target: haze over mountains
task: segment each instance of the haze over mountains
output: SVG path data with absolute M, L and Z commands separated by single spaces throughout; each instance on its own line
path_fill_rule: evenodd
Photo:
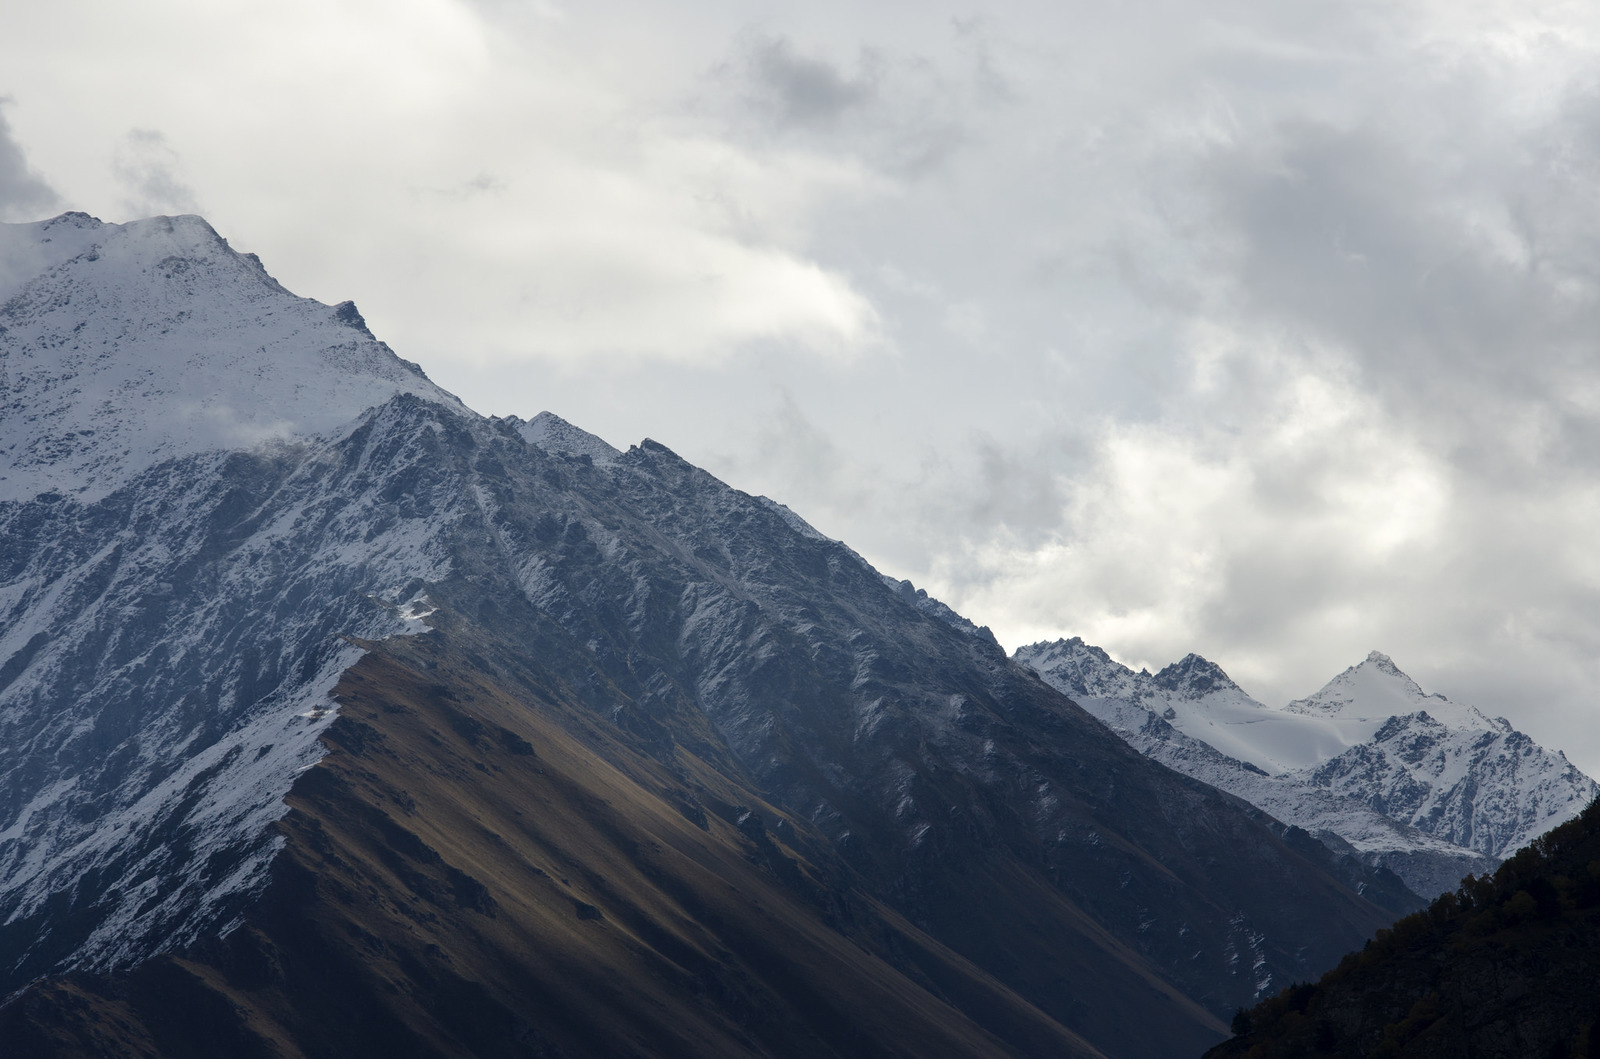
M 734 490 L 649 439 L 622 452 L 551 414 L 497 419 L 476 415 L 373 337 L 356 309 L 296 298 L 194 216 L 111 225 L 73 214 L 0 230 L 0 540 L 0 995 L 0 1032 L 37 1054 L 444 1055 L 1178 1055 L 1218 1041 L 1232 1010 L 1320 971 L 1420 900 L 1363 848 L 1339 849 L 1136 748 L 943 604 L 879 572 L 780 504 Z M 1560 799 L 1553 779 L 1492 829 L 1475 800 L 1443 832 L 1503 844 Z M 1202 665 L 1168 688 L 1173 715 L 1231 689 Z M 1368 725 L 1333 698 L 1291 725 L 1340 732 Z M 1112 664 L 1094 672 L 1094 689 L 1122 688 L 1140 704 L 1153 678 L 1120 677 Z M 1384 746 L 1383 724 L 1354 747 Z

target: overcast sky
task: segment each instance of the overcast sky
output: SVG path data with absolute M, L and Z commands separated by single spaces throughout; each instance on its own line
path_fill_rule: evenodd
M 57 0 L 11 6 L 0 43 L 0 215 L 18 221 L 78 208 L 117 221 L 155 213 L 199 212 L 295 291 L 331 303 L 353 297 L 378 335 L 485 414 L 555 412 L 623 447 L 649 435 L 743 489 L 783 500 L 818 527 L 991 627 L 1006 646 L 1077 634 L 1137 668 L 1204 653 L 1264 702 L 1283 704 L 1380 648 L 1428 688 L 1488 708 L 1600 776 L 1600 5 L 1499 2 L 921 3 L 549 2 L 542 0 Z

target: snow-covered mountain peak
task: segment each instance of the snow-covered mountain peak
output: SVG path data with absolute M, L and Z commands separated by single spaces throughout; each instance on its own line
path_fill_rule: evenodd
M 514 415 L 506 418 L 524 439 L 548 452 L 571 456 L 588 456 L 596 463 L 604 464 L 612 462 L 622 454 L 618 450 L 597 436 L 581 429 L 551 412 L 543 411 L 530 420 L 524 421 Z
M 339 427 L 398 393 L 410 392 L 465 413 L 465 407 L 373 337 L 352 303 L 331 306 L 292 295 L 267 273 L 254 255 L 237 253 L 199 216 L 157 217 L 118 225 L 75 213 L 32 224 L 0 225 L 0 412 L 6 447 L 0 451 L 0 489 L 14 499 L 57 491 L 89 501 L 108 494 L 139 472 L 170 458 L 216 450 L 253 448 L 269 441 L 314 436 Z
M 1502 732 L 1512 731 L 1505 719 L 1491 718 L 1472 706 L 1453 702 L 1440 694 L 1426 692 L 1410 677 L 1396 666 L 1390 657 L 1374 650 L 1361 663 L 1346 669 L 1313 695 L 1290 703 L 1284 708 L 1292 713 L 1333 718 L 1345 723 L 1373 725 L 1373 730 L 1389 718 L 1425 712 L 1434 720 L 1450 728 Z

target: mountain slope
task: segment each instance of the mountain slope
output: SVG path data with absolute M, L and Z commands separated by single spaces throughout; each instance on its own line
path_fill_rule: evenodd
M 732 1054 L 781 1054 L 739 1019 L 770 1009 L 777 1040 L 818 1038 L 842 1054 L 893 1054 L 877 1010 L 926 1023 L 929 1049 L 1039 1055 L 1084 1045 L 1118 1056 L 1170 1055 L 1216 1041 L 1231 1009 L 1329 964 L 1391 915 L 1356 892 L 1382 882 L 1236 799 L 1148 760 L 1000 650 L 989 635 L 764 499 L 737 492 L 650 440 L 621 453 L 553 416 L 495 421 L 471 413 L 366 337 L 349 359 L 326 341 L 341 314 L 281 292 L 195 218 L 127 225 L 21 286 L 0 351 L 8 378 L 61 397 L 59 422 L 87 422 L 104 403 L 83 375 L 143 378 L 146 424 L 179 424 L 140 450 L 112 426 L 57 451 L 29 440 L 56 436 L 19 398 L 5 405 L 0 437 L 29 487 L 0 499 L 0 531 L 15 544 L 0 582 L 0 738 L 16 749 L 0 771 L 0 981 L 7 1020 L 71 1052 L 110 1033 L 155 1041 L 166 1029 L 159 994 L 178 980 L 224 1034 L 320 1054 L 336 1048 L 310 980 L 368 944 L 383 968 L 339 977 L 335 993 L 388 1030 L 363 1045 L 376 1055 L 399 1033 L 458 1054 L 500 1054 L 504 1035 L 471 1042 L 447 1022 L 452 997 L 480 997 L 512 1039 L 574 1050 L 620 1040 L 562 992 L 590 966 L 607 968 L 633 1043 L 704 1032 Z M 247 417 L 289 425 L 247 448 L 196 429 L 183 377 L 195 363 L 219 365 Z M 309 393 L 271 383 L 253 409 L 249 368 L 228 351 L 269 349 L 274 362 L 353 377 Z M 83 293 L 121 239 L 166 256 L 109 273 L 116 296 Z M 463 740 L 483 753 L 433 782 L 428 757 L 467 754 Z M 256 299 L 311 321 L 284 333 Z M 248 978 L 274 964 L 298 969 L 288 986 Z M 743 879 L 737 899 L 709 885 L 704 872 Z M 84 367 L 89 340 L 108 342 L 105 367 Z M 377 767 L 366 746 L 389 746 L 405 765 Z M 258 934 L 272 940 L 268 958 L 232 948 Z M 600 880 L 547 867 L 557 850 Z M 223 321 L 194 343 L 184 321 Z
M 675 772 L 640 754 L 520 649 L 449 611 L 434 611 L 435 634 L 364 644 L 372 650 L 340 679 L 340 718 L 324 733 L 332 753 L 295 785 L 271 884 L 227 938 L 114 975 L 77 975 L 37 988 L 0 1012 L 0 1037 L 39 1055 L 112 1055 L 103 1027 L 120 1024 L 112 1043 L 138 1041 L 132 1054 L 341 1055 L 579 1055 L 744 1056 L 1101 1054 L 881 905 L 841 884 L 824 840 L 808 827 L 733 787 L 714 769 L 684 753 Z M 980 1011 L 997 1033 L 981 1028 L 940 995 Z
M 1078 639 L 1022 647 L 1015 656 L 1096 715 L 1142 752 L 1171 767 L 1229 791 L 1279 818 L 1399 875 L 1417 893 L 1432 895 L 1453 887 L 1465 875 L 1492 870 L 1500 859 L 1582 808 L 1596 794 L 1596 785 L 1557 753 L 1546 751 L 1502 720 L 1425 692 L 1378 652 L 1338 676 L 1316 695 L 1276 710 L 1253 700 L 1214 664 L 1193 654 L 1153 675 L 1129 670 Z
M 84 504 L 53 493 L 0 505 L 0 532 L 11 545 L 5 576 L 5 667 L 0 683 L 0 738 L 13 750 L 0 765 L 0 940 L 4 982 L 13 983 L 70 960 L 91 966 L 125 963 L 159 943 L 188 941 L 257 885 L 275 848 L 267 832 L 295 775 L 320 757 L 317 733 L 332 717 L 326 692 L 359 654 L 335 634 L 378 636 L 405 630 L 402 585 L 449 569 L 442 527 L 462 518 L 467 497 L 411 493 L 397 503 L 394 480 L 372 473 L 426 464 L 438 450 L 437 433 L 382 429 L 381 413 L 336 448 L 300 448 L 264 455 L 206 454 L 158 464 L 98 503 Z

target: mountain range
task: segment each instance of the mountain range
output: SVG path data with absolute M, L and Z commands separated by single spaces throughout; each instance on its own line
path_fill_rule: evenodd
M 733 489 L 650 439 L 621 451 L 549 413 L 498 418 L 476 414 L 375 338 L 354 306 L 297 298 L 196 216 L 111 224 L 72 214 L 0 229 L 0 928 L 0 1038 L 15 1055 L 468 1056 L 1190 1055 L 1226 1037 L 1230 1013 L 1323 970 L 1421 901 L 1384 865 L 1133 747 L 1093 714 L 1095 695 L 1053 687 L 964 617 L 821 534 L 780 503 Z
M 1250 697 L 1215 664 L 1192 654 L 1152 675 L 1119 665 L 1100 649 L 1074 639 L 1020 647 L 1014 656 L 1083 706 L 1142 752 L 1179 771 L 1243 798 L 1287 823 L 1303 828 L 1339 851 L 1352 850 L 1366 863 L 1391 869 L 1415 892 L 1429 898 L 1455 887 L 1465 875 L 1489 873 L 1507 856 L 1587 807 L 1600 789 L 1560 753 L 1543 749 L 1504 720 L 1423 690 L 1379 651 L 1335 677 L 1317 693 L 1274 710 Z

